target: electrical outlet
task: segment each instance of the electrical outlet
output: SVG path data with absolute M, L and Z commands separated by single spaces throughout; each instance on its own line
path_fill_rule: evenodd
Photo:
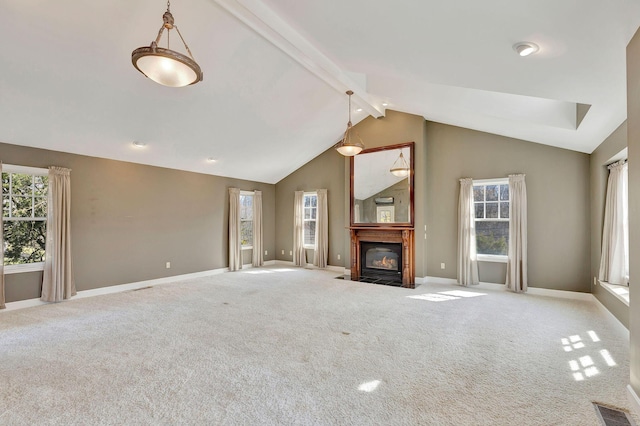
M 594 286 L 597 286 L 597 279 L 595 275 L 593 278 L 593 282 Z
M 289 255 L 292 256 L 292 251 L 289 251 Z
M 337 254 L 337 260 L 341 260 L 341 255 L 339 254 Z
M 285 250 L 281 250 L 281 254 L 284 255 L 285 254 Z
M 441 263 L 440 265 L 441 269 L 445 269 L 445 263 Z
M 264 254 L 267 255 L 268 255 L 268 251 L 266 249 Z
M 166 269 L 167 269 L 171 268 L 171 264 L 170 262 L 166 262 Z

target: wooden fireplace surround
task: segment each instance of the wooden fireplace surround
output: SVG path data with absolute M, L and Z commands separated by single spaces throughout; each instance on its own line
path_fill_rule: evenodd
M 414 248 L 414 228 L 382 227 L 373 228 L 369 227 L 362 228 L 356 227 L 350 227 L 351 239 L 351 279 L 356 281 L 360 279 L 361 263 L 361 251 L 360 242 L 402 243 L 402 249 L 403 262 L 402 269 L 402 287 L 411 288 L 415 288 L 415 268 L 414 261 L 415 257 Z

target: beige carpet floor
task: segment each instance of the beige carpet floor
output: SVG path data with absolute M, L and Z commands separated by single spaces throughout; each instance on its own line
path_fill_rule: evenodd
M 591 401 L 628 409 L 628 336 L 596 303 L 447 285 L 423 285 L 414 290 L 337 280 L 336 273 L 281 267 L 268 267 L 157 286 L 152 288 L 0 313 L 0 425 L 208 424 L 251 425 L 599 425 Z

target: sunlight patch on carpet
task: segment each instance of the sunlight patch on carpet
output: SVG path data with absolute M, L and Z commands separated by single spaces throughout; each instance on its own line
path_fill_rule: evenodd
M 591 341 L 583 340 L 581 336 L 576 334 L 565 338 L 561 338 L 561 343 L 565 352 L 570 352 L 577 351 L 576 358 L 569 361 L 568 364 L 575 381 L 581 381 L 598 375 L 608 367 L 615 367 L 617 364 L 607 349 L 591 348 L 592 353 L 587 346 L 602 342 L 594 330 L 590 330 L 585 333 L 590 337 Z M 595 355 L 596 350 L 601 357 Z
M 599 342 L 600 340 L 600 339 L 596 333 L 594 332 L 596 331 L 591 330 L 586 333 L 589 335 L 593 342 Z
M 361 384 L 358 388 L 358 390 L 365 392 L 371 392 L 375 391 L 381 382 L 380 380 L 375 380 Z
M 613 358 L 610 354 L 608 350 L 604 349 L 600 351 L 600 353 L 602 357 L 609 367 L 612 367 L 617 365 Z
M 469 291 L 457 290 L 451 291 L 446 291 L 435 293 L 421 294 L 423 295 L 405 296 L 413 299 L 425 300 L 435 302 L 439 302 L 473 297 L 484 296 L 487 294 Z

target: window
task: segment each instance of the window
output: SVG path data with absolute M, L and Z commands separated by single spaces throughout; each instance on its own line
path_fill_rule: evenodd
M 303 201 L 303 217 L 304 239 L 304 247 L 308 249 L 315 249 L 315 237 L 317 213 L 317 193 L 313 192 L 314 193 L 305 193 Z
M 253 243 L 253 200 L 254 192 L 241 191 L 240 198 L 240 227 L 241 249 L 252 249 Z
M 4 258 L 5 272 L 23 272 L 33 270 L 42 270 L 45 257 L 47 205 L 48 171 L 44 169 L 5 165 L 2 174 L 2 210 L 4 226 Z
M 476 230 L 476 247 L 479 260 L 486 260 L 505 261 L 508 254 L 509 232 L 509 190 L 508 179 L 500 179 L 496 180 L 474 181 L 473 189 L 474 193 L 475 220 Z
M 377 223 L 391 223 L 395 222 L 394 214 L 395 208 L 394 206 L 376 206 L 377 214 Z
M 624 159 L 608 165 L 609 173 L 605 203 L 600 267 L 598 277 L 602 282 L 606 282 L 611 285 L 629 286 L 629 222 L 628 199 L 628 163 Z M 609 290 L 616 287 L 607 287 L 602 285 Z M 624 291 L 624 288 L 616 291 Z

